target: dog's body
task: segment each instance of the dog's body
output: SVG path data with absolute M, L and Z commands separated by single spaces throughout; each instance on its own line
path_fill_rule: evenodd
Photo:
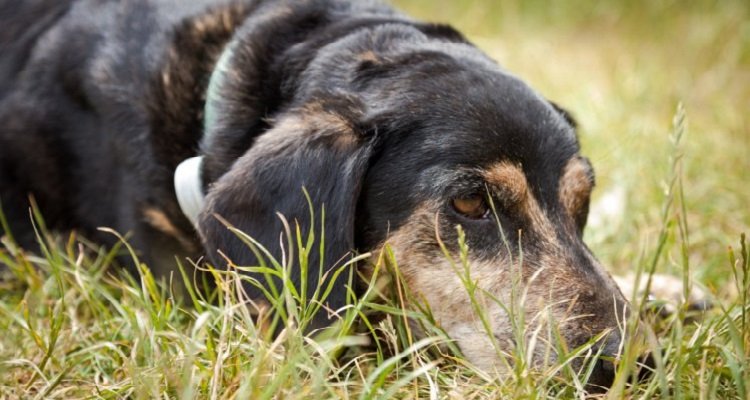
M 24 6 L 8 0 L 3 8 L 28 8 L 30 20 L 19 19 L 18 14 L 5 12 L 3 26 L 16 28 L 4 30 L 0 77 L 1 164 L 0 173 L 0 194 L 15 234 L 27 247 L 35 242 L 29 227 L 27 196 L 32 193 L 52 228 L 63 230 L 77 230 L 87 236 L 110 242 L 112 237 L 97 233 L 96 227 L 109 226 L 121 232 L 132 232 L 137 247 L 143 251 L 145 260 L 154 264 L 168 260 L 175 254 L 196 254 L 200 244 L 177 204 L 171 182 L 175 167 L 184 159 L 196 154 L 202 136 L 204 91 L 217 58 L 225 43 L 253 6 L 222 7 L 214 2 L 121 2 L 74 1 L 25 2 Z M 46 11 L 44 17 L 34 12 L 33 8 Z
M 513 265 L 519 266 L 528 320 L 546 309 L 556 318 L 562 337 L 575 347 L 604 331 L 618 332 L 627 302 L 581 241 L 594 174 L 579 152 L 571 117 L 502 69 L 449 27 L 414 22 L 378 3 L 320 0 L 282 2 L 245 0 L 231 1 L 30 1 L 22 5 L 6 0 L 1 5 L 0 60 L 0 198 L 18 239 L 32 247 L 27 197 L 32 194 L 51 227 L 99 238 L 96 227 L 105 226 L 133 234 L 132 242 L 151 266 L 173 265 L 174 255 L 206 256 L 219 266 L 226 256 L 240 266 L 256 264 L 255 256 L 217 219 L 217 215 L 254 237 L 278 257 L 281 225 L 277 212 L 311 230 L 305 186 L 315 207 L 325 206 L 325 253 L 311 252 L 311 276 L 317 276 L 317 267 L 338 265 L 352 251 L 376 251 L 388 240 L 406 280 L 471 360 L 485 369 L 497 366 L 497 358 L 459 280 L 440 249 L 439 240 L 457 254 L 457 224 L 465 230 L 472 276 L 491 297 L 510 304 Z M 206 199 L 195 230 L 179 207 L 171 180 L 178 163 L 197 155 L 203 156 L 201 178 Z M 502 346 L 513 341 L 508 313 L 494 301 L 485 301 L 493 332 Z M 344 305 L 344 282 L 337 282 L 328 306 L 335 309 Z M 614 353 L 622 340 L 615 332 L 604 345 L 605 353 Z M 612 372 L 602 370 L 603 383 Z

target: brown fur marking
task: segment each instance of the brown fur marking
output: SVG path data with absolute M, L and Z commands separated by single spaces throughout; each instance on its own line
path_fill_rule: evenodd
M 305 126 L 308 131 L 330 137 L 332 144 L 338 149 L 346 151 L 355 147 L 359 142 L 359 138 L 354 132 L 354 128 L 349 120 L 345 117 L 336 113 L 326 110 L 324 104 L 317 102 L 312 102 L 305 106 L 303 117 L 300 122 Z
M 497 188 L 502 189 L 505 200 L 512 204 L 519 204 L 524 202 L 528 195 L 528 184 L 525 175 L 520 166 L 515 165 L 508 162 L 501 162 L 493 165 L 486 169 L 483 175 L 488 184 Z
M 164 212 L 154 207 L 145 207 L 142 212 L 145 220 L 151 226 L 175 239 L 186 249 L 193 251 L 195 250 L 195 246 L 193 242 L 190 238 L 192 236 L 183 232 L 172 223 Z
M 365 62 L 370 62 L 374 64 L 376 64 L 380 62 L 380 60 L 373 50 L 369 50 L 359 54 L 358 57 L 359 60 Z
M 501 197 L 507 208 L 513 210 L 526 216 L 530 222 L 529 229 L 534 231 L 543 238 L 542 241 L 555 246 L 551 250 L 557 247 L 557 240 L 554 227 L 550 220 L 541 208 L 537 200 L 530 191 L 525 175 L 521 167 L 507 162 L 501 162 L 488 167 L 484 173 L 484 178 L 491 187 L 499 191 Z
M 590 195 L 593 188 L 593 185 L 590 173 L 590 169 L 587 164 L 578 158 L 574 158 L 569 161 L 564 170 L 560 180 L 559 193 L 559 197 L 568 214 L 572 216 L 576 215 L 581 209 Z

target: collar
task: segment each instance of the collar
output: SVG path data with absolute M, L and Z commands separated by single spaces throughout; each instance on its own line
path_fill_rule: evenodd
M 201 168 L 203 159 L 202 155 L 184 160 L 180 163 L 176 169 L 174 175 L 174 186 L 177 199 L 181 210 L 190 221 L 194 227 L 198 227 L 198 216 L 204 205 L 205 201 L 205 196 L 202 189 Z
M 196 156 L 182 161 L 174 171 L 174 183 L 175 193 L 180 207 L 184 215 L 189 219 L 193 226 L 197 229 L 198 225 L 198 217 L 205 203 L 205 195 L 202 190 L 203 186 L 201 172 L 203 156 Z M 224 75 L 229 69 L 228 65 L 233 56 L 231 40 L 225 46 L 210 76 L 206 94 L 204 109 L 204 136 L 201 141 L 205 143 L 216 125 L 219 114 L 214 103 L 218 103 L 221 98 L 219 94 Z

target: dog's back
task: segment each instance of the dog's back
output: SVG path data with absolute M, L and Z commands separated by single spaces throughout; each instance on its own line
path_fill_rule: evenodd
M 27 1 L 3 0 L 0 3 L 0 28 L 0 97 L 7 92 L 9 85 L 29 58 L 31 50 L 38 38 L 46 32 L 68 11 L 73 0 L 31 0 Z
M 97 234 L 97 226 L 111 226 L 122 232 L 133 231 L 144 217 L 140 209 L 173 197 L 169 191 L 171 174 L 169 160 L 183 157 L 197 147 L 201 132 L 198 86 L 203 85 L 221 47 L 257 1 L 232 2 L 207 0 L 190 2 L 137 0 L 133 1 L 45 0 L 20 1 L 3 0 L 0 4 L 0 166 L 0 200 L 16 238 L 23 246 L 33 248 L 35 241 L 29 215 L 29 196 L 33 197 L 51 228 L 64 231 L 75 229 L 87 236 L 109 243 L 111 238 Z M 169 89 L 159 73 L 175 54 L 184 65 L 182 76 L 174 76 Z M 139 232 L 137 241 L 146 240 L 169 246 L 151 235 Z M 174 121 L 180 113 L 180 127 L 169 125 L 170 115 Z M 158 220 L 163 215 L 151 215 Z

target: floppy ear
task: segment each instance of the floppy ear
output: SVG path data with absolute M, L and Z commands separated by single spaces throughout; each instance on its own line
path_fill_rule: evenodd
M 281 262 L 280 236 L 284 229 L 277 213 L 281 214 L 293 225 L 298 222 L 303 234 L 314 228 L 320 244 L 320 208 L 325 208 L 325 249 L 321 257 L 317 244 L 310 252 L 308 262 L 308 282 L 301 282 L 299 266 L 294 262 L 290 275 L 298 290 L 305 283 L 309 295 L 320 285 L 318 281 L 321 264 L 329 276 L 348 259 L 348 253 L 354 249 L 354 230 L 355 210 L 362 180 L 367 168 L 372 146 L 367 138 L 359 134 L 344 117 L 321 109 L 308 110 L 281 117 L 275 127 L 260 136 L 255 143 L 209 190 L 199 224 L 199 230 L 209 257 L 216 266 L 226 263 L 221 253 L 240 266 L 258 266 L 258 260 L 250 249 L 215 216 L 221 217 L 262 244 L 277 260 Z M 345 305 L 348 274 L 345 270 L 333 284 L 334 288 L 325 303 L 328 308 L 335 310 Z M 315 226 L 311 226 L 309 205 L 302 189 L 307 189 L 316 211 Z M 330 323 L 323 312 L 313 318 L 313 327 L 319 327 Z M 261 291 L 248 285 L 247 290 L 252 298 L 263 298 Z M 265 277 L 258 277 L 260 282 L 266 282 Z

